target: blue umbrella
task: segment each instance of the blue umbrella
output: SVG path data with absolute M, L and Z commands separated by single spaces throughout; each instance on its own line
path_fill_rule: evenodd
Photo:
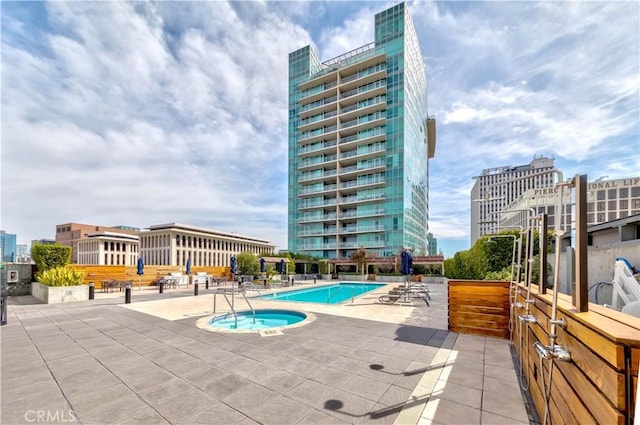
M 281 259 L 280 264 L 280 270 L 281 274 L 285 274 L 285 264 L 284 259 Z
M 409 274 L 410 262 L 409 264 L 410 255 L 408 251 L 403 251 L 401 255 L 401 271 L 402 275 L 407 275 Z
M 237 275 L 237 261 L 235 255 L 232 255 L 230 261 L 230 263 L 231 273 L 235 275 L 236 273 Z
M 408 274 L 413 275 L 413 258 L 410 253 L 409 255 L 408 262 Z
M 191 274 L 191 260 L 192 259 L 188 258 L 186 264 L 186 274 L 189 275 Z
M 139 290 L 141 290 L 141 277 L 144 273 L 144 265 L 143 258 L 140 256 L 139 255 L 137 262 L 137 274 L 139 277 Z
M 265 260 L 266 259 L 262 258 L 260 260 L 260 271 L 261 273 L 265 273 Z

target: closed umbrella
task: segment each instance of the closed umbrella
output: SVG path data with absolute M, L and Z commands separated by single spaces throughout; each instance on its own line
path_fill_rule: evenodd
M 284 259 L 281 259 L 280 263 L 280 267 L 281 275 L 284 275 L 285 273 L 285 264 Z
M 137 262 L 137 274 L 139 277 L 139 292 L 141 289 L 141 277 L 144 273 L 144 262 L 142 257 L 140 256 L 139 255 Z
M 410 273 L 409 270 L 410 266 L 409 263 L 410 259 L 410 255 L 408 251 L 403 251 L 401 255 L 401 271 L 402 275 L 407 275 Z
M 191 274 L 191 260 L 192 259 L 188 258 L 186 264 L 186 274 L 189 275 Z
M 237 273 L 237 260 L 235 256 L 236 255 L 232 255 L 230 261 L 230 266 L 232 275 L 238 274 Z
M 260 260 L 260 271 L 261 273 L 265 273 L 265 260 L 266 259 L 262 258 Z

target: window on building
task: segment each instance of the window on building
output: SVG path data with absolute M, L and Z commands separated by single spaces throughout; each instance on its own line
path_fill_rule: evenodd
M 597 193 L 597 200 L 602 201 L 600 200 L 605 200 L 605 190 L 598 190 Z

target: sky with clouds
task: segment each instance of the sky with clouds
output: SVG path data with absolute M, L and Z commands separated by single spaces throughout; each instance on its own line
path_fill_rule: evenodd
M 177 222 L 268 239 L 280 249 L 286 249 L 287 187 L 288 52 L 312 43 L 322 61 L 373 41 L 374 15 L 397 2 L 134 2 L 2 2 L 1 89 L 1 228 L 18 236 L 18 243 L 55 236 L 55 225 L 68 222 L 145 227 L 154 224 Z M 408 1 L 423 52 L 429 88 L 429 115 L 436 115 L 438 132 L 436 155 L 430 164 L 430 229 L 447 257 L 469 246 L 469 197 L 474 177 L 486 168 L 528 164 L 535 155 L 552 156 L 565 175 L 587 174 L 590 181 L 602 176 L 621 178 L 640 175 L 640 11 L 637 2 L 535 2 L 531 1 L 457 2 Z

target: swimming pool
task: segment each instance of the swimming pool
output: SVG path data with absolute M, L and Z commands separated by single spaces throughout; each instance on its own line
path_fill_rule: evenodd
M 285 301 L 304 302 L 328 304 L 337 304 L 364 294 L 384 286 L 386 284 L 376 284 L 348 282 L 342 282 L 338 284 L 316 287 L 302 289 L 276 293 L 266 295 L 262 295 L 262 299 L 267 299 L 279 301 Z

